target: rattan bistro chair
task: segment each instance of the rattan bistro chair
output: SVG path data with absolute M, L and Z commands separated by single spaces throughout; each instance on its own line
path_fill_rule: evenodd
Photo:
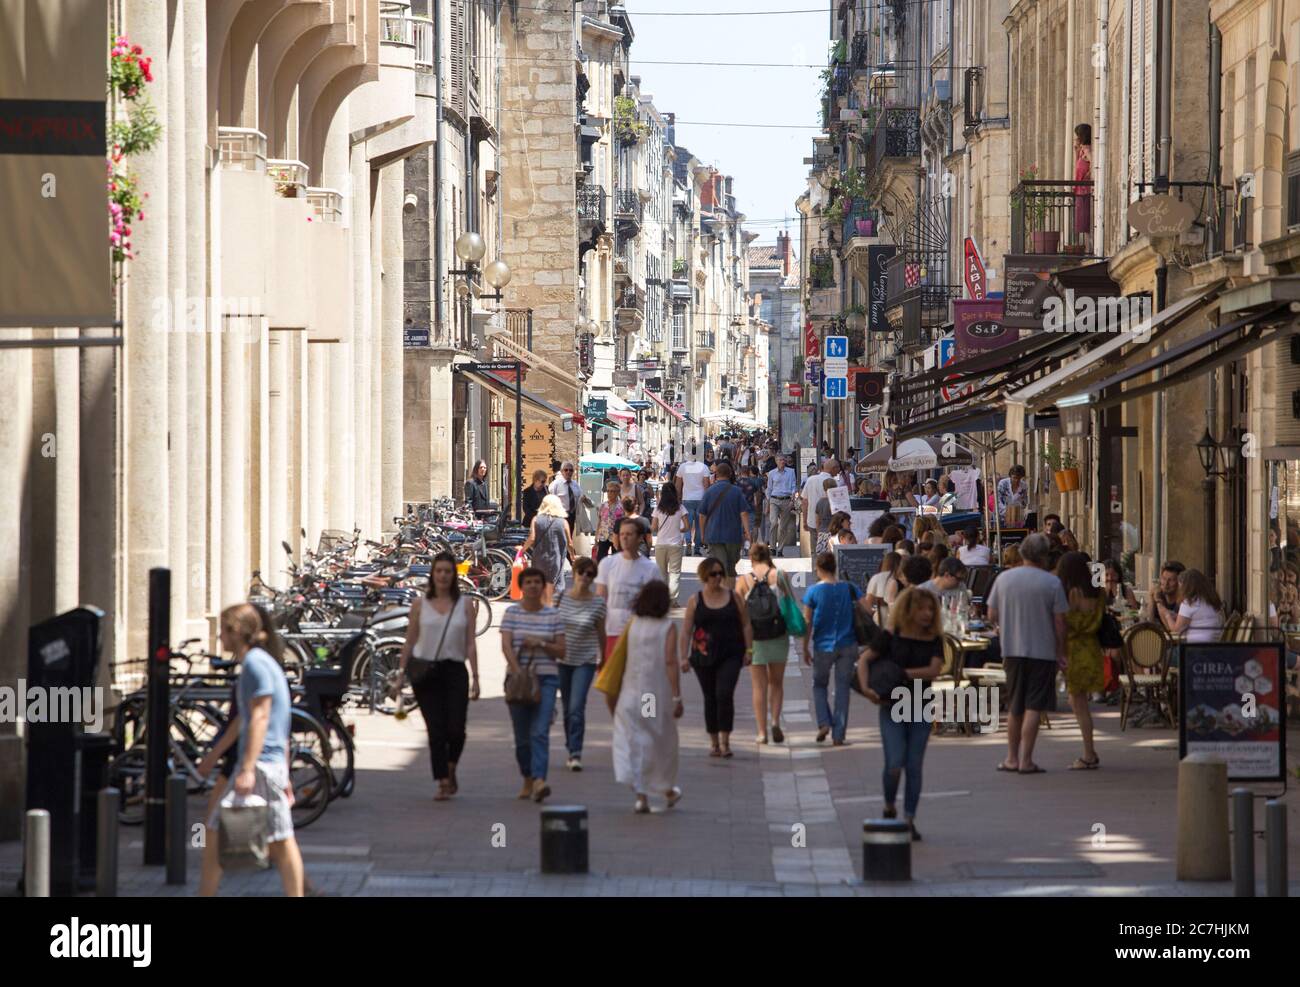
M 948 690 L 955 690 L 967 682 L 964 672 L 965 652 L 959 640 L 952 634 L 944 633 L 942 637 L 943 651 L 943 661 L 941 673 L 931 682 L 931 688 L 937 692 Z M 970 736 L 973 732 L 971 723 L 963 718 L 958 724 L 962 733 Z M 940 733 L 942 723 L 936 719 L 932 729 L 932 733 Z
M 1121 731 L 1126 728 L 1129 711 L 1135 696 L 1154 706 L 1171 726 L 1175 725 L 1169 682 L 1169 664 L 1173 646 L 1173 641 L 1165 628 L 1153 622 L 1140 622 L 1124 632 L 1121 653 L 1123 669 L 1119 677 L 1121 686 Z

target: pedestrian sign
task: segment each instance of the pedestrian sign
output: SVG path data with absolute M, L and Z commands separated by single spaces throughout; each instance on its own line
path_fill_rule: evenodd
M 848 336 L 837 335 L 835 336 L 827 336 L 824 341 L 825 345 L 825 357 L 828 361 L 834 359 L 847 359 L 848 353 Z
M 842 400 L 847 399 L 847 377 L 826 377 L 824 384 L 824 395 L 827 399 L 838 400 Z

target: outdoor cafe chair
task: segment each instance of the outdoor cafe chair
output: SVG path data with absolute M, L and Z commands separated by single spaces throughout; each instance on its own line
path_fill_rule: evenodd
M 1173 726 L 1174 722 L 1171 691 L 1169 687 L 1169 663 L 1174 643 L 1165 628 L 1153 622 L 1146 621 L 1134 625 L 1124 632 L 1121 653 L 1122 671 L 1119 677 L 1122 691 L 1121 700 L 1121 731 L 1126 728 L 1129 711 L 1135 696 L 1153 707 Z
M 964 673 L 965 652 L 960 641 L 951 633 L 944 633 L 942 637 L 943 653 L 943 662 L 941 672 L 931 683 L 931 688 L 938 692 L 957 689 L 968 681 Z M 963 719 L 959 724 L 962 733 L 969 736 L 973 733 L 971 722 Z M 939 733 L 942 725 L 940 721 L 936 719 L 932 732 Z

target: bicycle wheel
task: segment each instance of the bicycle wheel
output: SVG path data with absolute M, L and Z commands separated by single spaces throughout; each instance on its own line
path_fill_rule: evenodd
M 121 824 L 135 826 L 143 823 L 145 811 L 146 755 L 144 746 L 138 746 L 120 753 L 113 761 L 109 773 L 109 785 L 120 792 L 118 819 Z
M 309 751 L 300 747 L 293 750 L 290 765 L 290 775 L 294 796 L 294 802 L 291 813 L 295 829 L 304 828 L 320 817 L 328 806 L 332 794 L 329 769 L 318 757 Z
M 473 600 L 477 606 L 477 613 L 475 633 L 476 637 L 480 637 L 492 627 L 493 621 L 492 606 L 488 598 L 479 592 L 467 592 L 463 594 Z
M 367 667 L 367 688 L 370 694 L 370 701 L 374 711 L 388 715 L 395 713 L 397 708 L 396 702 L 388 695 L 393 674 L 399 669 L 402 645 L 397 641 L 377 646 L 371 658 L 374 669 L 373 677 Z M 402 695 L 403 705 L 407 708 L 413 708 L 415 703 L 413 691 L 408 680 L 403 686 Z
M 333 708 L 327 715 L 324 722 L 329 738 L 331 750 L 331 757 L 328 763 L 331 772 L 332 792 L 331 797 L 348 797 L 354 792 L 355 774 L 355 749 L 352 736 L 338 711 Z
M 489 549 L 483 555 L 482 562 L 489 570 L 487 585 L 480 588 L 491 600 L 503 600 L 508 596 L 511 586 L 513 574 L 513 556 L 503 550 L 497 549 Z
M 332 755 L 332 747 L 328 731 L 324 724 L 303 707 L 293 706 L 291 710 L 291 744 L 294 749 L 303 749 L 310 752 L 324 765 L 329 765 Z

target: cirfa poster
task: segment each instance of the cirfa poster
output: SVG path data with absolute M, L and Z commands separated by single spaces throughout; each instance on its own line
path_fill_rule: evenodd
M 1215 754 L 1227 763 L 1229 780 L 1256 781 L 1279 781 L 1284 779 L 1285 753 L 1284 649 L 1281 643 L 1211 643 L 1183 645 L 1180 666 L 1180 758 L 1195 753 Z

